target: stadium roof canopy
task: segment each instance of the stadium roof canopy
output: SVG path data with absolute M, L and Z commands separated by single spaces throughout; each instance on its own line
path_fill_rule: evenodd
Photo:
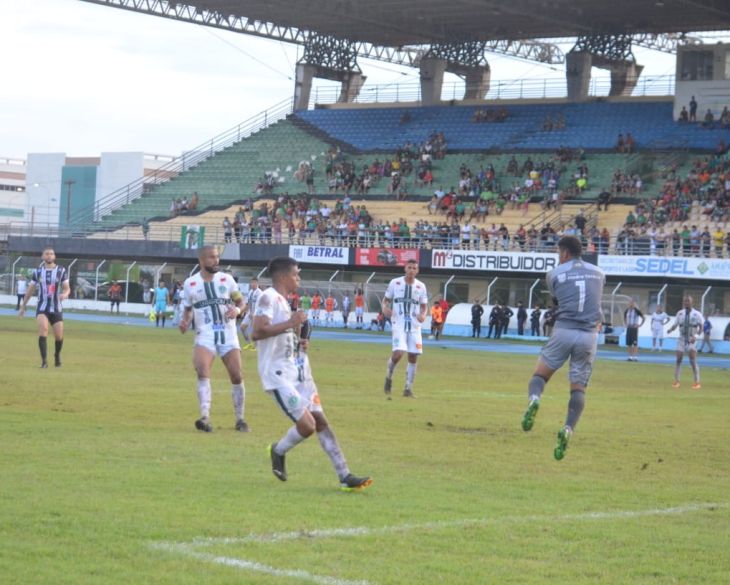
M 730 0 L 316 0 L 191 0 L 176 2 L 169 0 L 171 5 L 184 4 L 202 11 L 214 11 L 227 16 L 241 17 L 355 41 L 393 47 L 444 42 L 459 42 L 475 40 L 508 40 L 568 37 L 599 34 L 676 33 L 696 31 L 727 30 L 730 26 Z

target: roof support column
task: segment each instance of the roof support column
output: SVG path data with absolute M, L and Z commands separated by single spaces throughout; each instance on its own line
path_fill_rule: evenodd
M 295 76 L 294 107 L 295 111 L 308 109 L 311 93 L 313 79 L 316 73 L 316 66 L 303 63 L 297 63 L 296 67 Z
M 640 75 L 644 66 L 631 62 L 614 63 L 610 67 L 611 81 L 610 96 L 630 96 L 637 84 Z
M 420 63 L 420 73 L 421 99 L 422 105 L 431 105 L 438 104 L 441 99 L 443 80 L 447 65 L 447 60 L 430 57 L 424 57 Z
M 588 96 L 588 92 L 591 78 L 592 56 L 590 53 L 582 51 L 571 51 L 566 56 L 566 75 L 568 99 L 571 101 L 585 101 Z

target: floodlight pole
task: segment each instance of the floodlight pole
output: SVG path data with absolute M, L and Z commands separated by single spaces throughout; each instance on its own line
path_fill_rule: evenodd
M 456 275 L 451 275 L 449 279 L 447 281 L 444 286 L 443 299 L 447 301 L 448 303 L 447 296 L 448 288 L 450 283 L 454 280 L 455 276 Z
M 534 288 L 538 285 L 541 279 L 536 279 L 531 287 L 530 286 L 529 293 L 528 306 L 528 310 L 532 310 L 532 304 L 533 292 Z
M 703 316 L 705 316 L 705 300 L 712 288 L 712 286 L 708 286 L 701 298 L 701 306 L 700 310 Z
M 125 306 L 128 302 L 129 290 L 129 279 L 130 273 L 132 269 L 137 263 L 137 261 L 133 261 L 133 263 L 129 265 L 129 266 L 126 272 L 125 281 Z
M 267 267 L 266 266 L 258 273 L 257 278 L 258 279 L 267 271 Z
M 198 267 L 199 269 L 199 264 L 196 263 L 194 267 L 192 269 L 189 274 L 189 276 L 193 276 L 193 275 Z
M 18 262 L 21 260 L 23 256 L 19 256 L 12 265 L 11 278 L 11 288 L 10 293 L 12 296 L 14 289 L 15 291 L 15 268 Z
M 499 278 L 500 277 L 495 277 L 490 283 L 487 289 L 487 293 L 486 304 L 489 306 L 491 303 L 491 292 L 492 286 L 496 283 Z
M 619 282 L 618 284 L 613 290 L 611 294 L 611 324 L 613 324 L 614 311 L 615 303 L 615 295 L 622 285 L 622 282 Z
M 99 272 L 102 266 L 106 263 L 106 259 L 104 259 L 97 267 L 96 271 L 95 272 L 95 280 L 94 301 L 96 302 L 98 299 L 98 286 Z
M 331 294 L 331 284 L 333 280 L 337 275 L 340 271 L 339 269 L 333 273 L 328 282 L 328 295 Z
M 78 260 L 78 258 L 74 258 L 70 264 L 68 266 L 67 271 L 67 275 L 70 280 L 71 274 L 71 269 L 73 266 Z
M 167 261 L 160 266 L 156 272 L 155 283 L 154 281 L 153 286 L 157 286 L 160 280 L 161 271 L 166 267 L 167 263 Z
M 668 284 L 664 284 L 660 290 L 657 295 L 657 306 L 663 305 L 662 304 L 662 297 L 664 293 L 664 292 L 668 286 Z

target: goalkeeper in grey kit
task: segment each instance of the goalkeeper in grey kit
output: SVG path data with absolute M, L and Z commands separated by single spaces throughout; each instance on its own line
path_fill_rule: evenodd
M 553 334 L 542 350 L 528 388 L 529 404 L 522 421 L 523 431 L 530 431 L 534 424 L 545 385 L 553 375 L 566 361 L 570 360 L 569 370 L 570 396 L 565 424 L 558 432 L 557 444 L 554 450 L 554 456 L 558 461 L 563 458 L 571 437 L 584 408 L 586 388 L 590 379 L 597 348 L 598 330 L 602 321 L 601 299 L 606 277 L 600 268 L 581 259 L 582 247 L 580 240 L 573 236 L 563 236 L 558 243 L 559 265 L 547 274 L 546 280 L 551 294 L 557 302 Z

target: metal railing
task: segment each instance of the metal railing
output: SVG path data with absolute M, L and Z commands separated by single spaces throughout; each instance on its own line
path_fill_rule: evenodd
M 567 98 L 567 83 L 565 78 L 528 79 L 494 80 L 489 85 L 488 91 L 482 93 L 487 100 Z M 355 100 L 356 103 L 382 103 L 421 102 L 421 87 L 418 81 L 404 83 L 368 86 L 364 86 Z M 640 77 L 631 95 L 636 97 L 645 96 L 663 96 L 674 95 L 675 87 L 675 75 L 670 75 Z M 323 86 L 312 89 L 312 104 L 331 104 L 339 101 L 341 91 L 339 87 L 329 86 Z M 441 100 L 446 101 L 463 99 L 464 89 L 464 81 L 444 82 L 442 86 Z M 610 77 L 592 77 L 588 89 L 588 96 L 604 97 L 609 95 L 611 84 Z
M 522 246 L 512 232 L 506 246 L 501 239 L 491 239 L 487 245 L 480 237 L 473 237 L 466 243 L 460 236 L 457 244 L 450 235 L 443 238 L 433 234 L 426 237 L 417 234 L 405 240 L 396 234 L 386 238 L 374 228 L 367 229 L 360 235 L 330 235 L 320 236 L 316 233 L 296 234 L 291 238 L 286 230 L 278 237 L 271 234 L 257 235 L 245 232 L 239 238 L 234 234 L 227 236 L 221 224 L 201 222 L 195 225 L 205 228 L 205 243 L 219 245 L 231 243 L 270 245 L 274 244 L 324 246 L 433 249 L 458 249 L 537 252 L 556 252 L 557 237 L 547 241 L 527 239 Z M 719 258 L 730 258 L 730 250 L 727 245 L 718 249 L 713 241 L 710 248 L 688 246 L 682 241 L 675 243 L 670 239 L 671 229 L 665 229 L 663 243 L 651 240 L 648 235 L 622 238 L 613 233 L 606 242 L 587 236 L 583 237 L 585 248 L 589 251 L 601 254 Z M 0 225 L 0 241 L 7 241 L 7 237 L 85 238 L 93 234 L 94 238 L 109 240 L 143 240 L 141 226 L 128 226 L 101 231 L 96 231 L 35 224 L 31 226 L 24 221 Z M 165 226 L 157 224 L 147 239 L 151 241 L 180 242 L 182 225 Z M 575 214 L 557 211 L 544 215 L 561 230 L 563 226 L 572 225 Z M 595 209 L 587 207 L 583 209 L 589 226 L 594 225 L 597 214 Z M 482 226 L 500 222 L 497 215 L 490 215 Z M 445 222 L 445 216 L 434 216 L 433 223 Z M 730 232 L 730 224 L 725 224 L 724 231 Z
M 82 229 L 93 221 L 98 221 L 121 207 L 142 196 L 153 186 L 164 183 L 197 165 L 224 149 L 284 118 L 293 111 L 293 99 L 289 98 L 281 102 L 188 151 L 157 169 L 150 175 L 139 179 L 99 199 L 89 206 L 76 210 L 71 217 L 70 230 Z

